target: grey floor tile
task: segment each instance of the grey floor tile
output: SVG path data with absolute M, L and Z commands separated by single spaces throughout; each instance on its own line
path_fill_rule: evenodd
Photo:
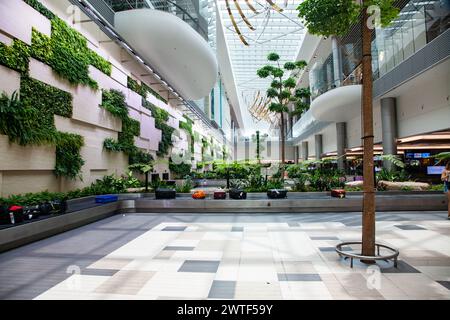
M 244 231 L 244 227 L 239 227 L 233 226 L 231 232 L 242 232 Z
M 381 268 L 381 272 L 384 273 L 420 273 L 420 271 L 416 269 L 412 266 L 405 262 L 405 261 L 400 260 L 399 259 L 397 268 L 393 267 L 393 266 L 389 268 Z
M 192 251 L 196 248 L 195 247 L 179 246 L 167 246 L 162 250 L 169 251 Z
M 209 293 L 208 298 L 213 299 L 233 299 L 235 295 L 236 283 L 235 281 L 220 281 L 214 280 Z
M 281 273 L 283 274 L 278 274 L 278 280 L 281 281 L 322 281 L 322 280 L 319 274 L 287 274 Z
M 447 289 L 450 290 L 450 281 L 436 281 Z
M 85 268 L 85 269 L 81 271 L 82 276 L 83 275 L 98 276 L 112 276 L 121 270 L 103 269 L 99 269 Z
M 313 240 L 339 240 L 339 238 L 334 236 L 311 236 L 310 239 Z
M 336 250 L 336 248 L 334 247 L 319 247 L 319 250 L 322 252 L 335 252 Z M 344 247 L 343 246 L 342 251 L 352 251 L 354 250 L 350 247 Z
M 183 263 L 183 264 L 178 271 L 179 272 L 190 272 L 211 273 L 216 273 L 218 269 L 220 262 L 221 261 L 214 261 L 192 260 L 188 260 Z
M 164 231 L 184 231 L 188 228 L 185 226 L 168 226 L 161 230 Z
M 426 230 L 428 229 L 415 225 L 395 225 L 395 227 L 396 227 L 403 230 Z

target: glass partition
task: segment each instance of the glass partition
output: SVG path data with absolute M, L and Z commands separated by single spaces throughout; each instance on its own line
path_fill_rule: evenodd
M 373 78 L 378 79 L 393 69 L 438 36 L 450 28 L 450 0 L 436 0 L 432 1 L 410 0 L 401 10 L 398 17 L 386 28 L 379 28 L 375 30 L 372 43 L 373 67 Z M 312 66 L 309 76 L 312 96 L 312 100 L 324 93 L 334 88 L 345 85 L 360 84 L 362 80 L 361 71 L 362 49 L 361 43 L 360 26 L 356 25 L 345 37 L 339 39 L 339 51 L 334 59 L 339 59 L 341 68 L 339 80 L 335 80 L 333 59 L 332 53 L 323 60 L 316 63 Z

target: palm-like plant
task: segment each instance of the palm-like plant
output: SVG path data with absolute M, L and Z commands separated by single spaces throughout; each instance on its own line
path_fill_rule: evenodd
M 292 92 L 295 87 L 297 82 L 295 76 L 291 76 L 285 77 L 286 74 L 295 70 L 303 70 L 307 65 L 306 61 L 286 62 L 282 67 L 280 63 L 280 56 L 276 53 L 270 53 L 266 59 L 274 64 L 268 64 L 257 70 L 257 75 L 261 78 L 271 78 L 272 80 L 271 84 L 267 91 L 267 97 L 272 100 L 269 106 L 269 111 L 280 115 L 281 152 L 281 163 L 285 165 L 285 123 L 284 125 L 285 114 L 289 112 L 289 104 L 295 104 L 302 100 L 302 96 L 297 96 L 297 92 L 293 93 Z
M 438 160 L 438 163 L 447 162 L 445 161 L 450 161 L 450 152 L 444 152 L 440 153 L 434 156 L 434 158 Z

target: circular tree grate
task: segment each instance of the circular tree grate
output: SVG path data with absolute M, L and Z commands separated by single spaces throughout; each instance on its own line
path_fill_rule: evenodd
M 397 268 L 397 264 L 398 260 L 399 252 L 398 250 L 388 246 L 384 244 L 377 243 L 375 244 L 377 255 L 373 256 L 359 255 L 354 253 L 343 251 L 343 246 L 356 245 L 362 245 L 362 241 L 355 241 L 353 242 L 345 242 L 341 243 L 336 246 L 336 251 L 341 257 L 345 257 L 345 259 L 350 259 L 351 263 L 350 265 L 353 269 L 353 261 L 354 259 L 366 261 L 372 261 L 381 260 L 385 261 L 392 260 L 394 261 L 394 267 Z M 380 248 L 385 248 L 392 253 L 385 255 L 380 255 Z

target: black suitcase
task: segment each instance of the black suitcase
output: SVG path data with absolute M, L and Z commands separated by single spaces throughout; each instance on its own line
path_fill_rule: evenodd
M 10 215 L 8 210 L 8 206 L 6 205 L 0 205 L 0 225 L 4 225 L 11 224 Z
M 26 220 L 30 220 L 39 218 L 41 214 L 40 207 L 39 205 L 34 205 L 36 206 L 28 206 L 24 207 L 24 219 Z
M 247 199 L 247 192 L 243 191 L 245 190 L 237 189 L 233 189 L 229 191 L 230 197 L 232 199 L 238 200 L 242 200 Z
M 284 189 L 271 189 L 267 192 L 267 196 L 271 199 L 283 199 L 287 198 L 287 193 L 288 191 Z
M 51 209 L 50 213 L 53 214 L 65 214 L 67 209 L 67 203 L 65 200 L 61 200 L 57 199 L 59 200 L 54 200 L 50 202 Z
M 176 197 L 176 190 L 172 189 L 168 189 L 158 188 L 157 190 L 156 188 L 155 195 L 157 200 L 162 200 L 175 199 Z
M 40 214 L 44 216 L 46 215 L 50 215 L 52 210 L 52 207 L 50 203 L 44 203 L 39 205 Z

